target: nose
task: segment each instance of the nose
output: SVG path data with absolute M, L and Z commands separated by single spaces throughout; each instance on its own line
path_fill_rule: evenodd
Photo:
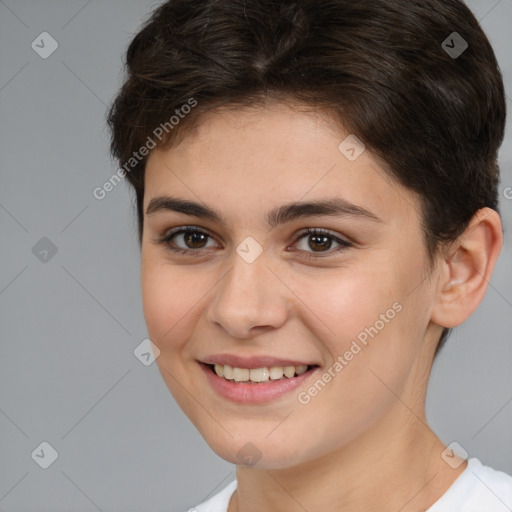
M 276 271 L 271 269 L 264 252 L 253 263 L 248 263 L 235 252 L 232 259 L 233 264 L 215 288 L 214 295 L 209 305 L 207 315 L 208 321 L 223 329 L 231 336 L 237 338 L 252 338 L 266 331 L 278 328 L 285 323 L 288 313 L 290 302 L 287 296 L 287 289 L 276 275 Z

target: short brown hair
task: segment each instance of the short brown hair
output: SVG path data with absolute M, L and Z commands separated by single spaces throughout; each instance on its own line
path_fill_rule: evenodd
M 420 195 L 426 247 L 430 260 L 442 243 L 454 240 L 462 233 L 477 210 L 486 206 L 498 211 L 499 170 L 496 157 L 504 135 L 506 108 L 503 80 L 492 47 L 471 11 L 460 0 L 215 0 L 168 0 L 156 9 L 129 46 L 126 56 L 127 78 L 108 113 L 112 154 L 122 164 L 145 145 L 158 126 L 168 126 L 170 117 L 193 98 L 197 105 L 166 131 L 157 144 L 171 147 L 199 121 L 202 114 L 225 105 L 237 107 L 257 105 L 268 99 L 289 100 L 330 113 L 344 131 L 354 134 L 387 165 L 389 174 L 402 185 Z M 140 158 L 125 175 L 135 190 L 140 243 L 143 225 L 144 172 L 147 158 Z M 437 347 L 438 352 L 450 331 L 446 328 Z M 448 51 L 458 45 L 461 55 Z

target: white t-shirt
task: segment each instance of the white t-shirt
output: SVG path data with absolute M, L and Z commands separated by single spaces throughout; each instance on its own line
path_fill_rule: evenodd
M 512 512 L 512 476 L 484 465 L 476 458 L 470 458 L 465 470 L 453 483 L 450 487 L 426 512 Z M 238 481 L 234 480 L 218 493 L 206 501 L 188 510 L 187 512 L 226 512 L 231 497 L 237 486 Z

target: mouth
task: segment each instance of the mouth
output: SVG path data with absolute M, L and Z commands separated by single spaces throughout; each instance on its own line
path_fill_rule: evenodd
M 219 377 L 232 382 L 241 383 L 259 384 L 271 381 L 279 381 L 292 378 L 297 377 L 319 366 L 317 365 L 279 366 L 264 367 L 256 368 L 247 368 L 233 367 L 229 365 L 211 364 L 207 364 L 208 368 Z
M 262 404 L 286 395 L 290 395 L 292 391 L 296 389 L 318 372 L 320 365 L 304 365 L 296 366 L 248 368 L 232 367 L 228 365 L 211 364 L 200 362 L 201 367 L 211 387 L 220 396 L 236 403 L 251 404 Z

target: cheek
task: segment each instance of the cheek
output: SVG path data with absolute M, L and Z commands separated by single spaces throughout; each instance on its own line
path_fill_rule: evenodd
M 396 397 L 389 389 L 399 392 L 406 380 L 416 354 L 412 337 L 416 336 L 414 315 L 411 311 L 410 298 L 404 298 L 407 287 L 406 278 L 396 267 L 388 266 L 385 273 L 380 267 L 367 271 L 341 271 L 336 275 L 331 271 L 327 274 L 295 280 L 297 294 L 305 300 L 302 310 L 310 320 L 310 329 L 314 329 L 319 348 L 324 352 L 326 365 L 318 378 L 323 380 L 326 384 L 312 382 L 310 387 L 301 390 L 296 418 L 304 422 L 304 431 L 309 433 L 316 432 L 318 439 L 325 439 L 325 450 L 329 450 L 330 443 L 346 443 L 368 428 L 387 410 L 396 403 Z M 329 422 L 319 423 L 317 417 L 324 417 L 328 411 Z
M 149 257 L 143 256 L 141 266 L 141 285 L 144 316 L 150 337 L 159 347 L 162 352 L 180 347 L 180 340 L 186 339 L 187 327 L 193 324 L 191 320 L 194 314 L 194 306 L 198 304 L 204 292 L 198 275 L 191 272 L 180 271 L 179 267 L 168 264 Z
M 374 265 L 370 267 L 329 269 L 325 272 L 318 272 L 314 275 L 294 276 L 293 282 L 294 290 L 303 303 L 300 307 L 311 319 L 318 326 L 315 330 L 318 338 L 326 343 L 333 358 L 348 349 L 347 345 L 368 327 L 379 321 L 379 315 L 384 313 L 390 308 L 396 300 L 399 286 L 392 269 L 387 269 L 385 273 Z
M 337 397 L 352 393 L 355 384 L 362 396 L 369 396 L 386 388 L 370 370 L 374 371 L 383 381 L 401 386 L 420 348 L 422 329 L 428 322 L 425 314 L 428 298 L 419 286 L 415 293 L 410 293 L 416 282 L 410 277 L 419 274 L 411 271 L 410 266 L 394 263 L 399 258 L 380 258 L 372 265 L 335 270 L 310 276 L 294 276 L 294 290 L 304 303 L 299 307 L 304 315 L 300 320 L 314 332 L 319 349 L 324 353 L 324 360 L 331 369 L 337 360 L 340 364 L 331 370 L 336 376 L 344 374 L 342 378 L 334 378 L 332 388 L 338 388 L 336 382 L 343 387 Z M 352 400 L 349 395 L 344 400 Z M 357 398 L 353 405 L 357 407 Z
M 185 272 L 177 267 L 162 262 L 160 258 L 152 259 L 143 255 L 141 266 L 141 285 L 144 315 L 149 337 L 161 351 L 156 361 L 163 379 L 174 398 L 182 410 L 192 419 L 197 412 L 195 408 L 195 401 L 190 401 L 190 390 L 194 390 L 194 381 L 187 367 L 189 360 L 186 354 L 187 348 L 187 340 L 192 336 L 192 330 L 197 323 L 194 306 L 200 307 L 198 303 L 205 292 L 201 286 L 201 280 L 197 273 Z

